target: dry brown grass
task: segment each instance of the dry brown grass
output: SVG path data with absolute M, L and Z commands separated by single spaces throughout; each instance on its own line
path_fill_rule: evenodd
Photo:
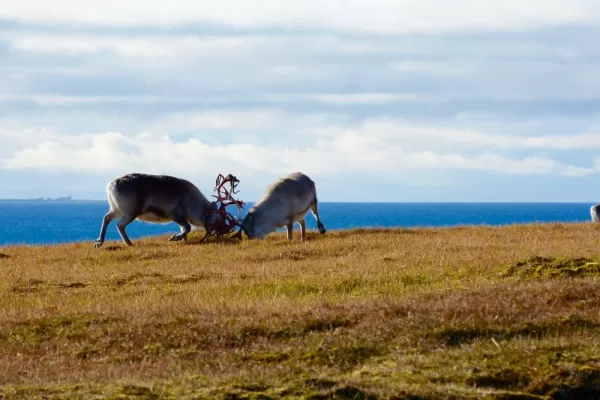
M 329 398 L 562 398 L 600 394 L 600 330 L 599 227 L 591 224 L 551 224 L 502 227 L 461 227 L 442 229 L 356 230 L 310 235 L 307 243 L 289 242 L 280 234 L 263 241 L 198 245 L 167 242 L 165 237 L 136 241 L 136 247 L 126 248 L 114 241 L 99 249 L 92 248 L 92 242 L 58 246 L 0 247 L 0 398 Z

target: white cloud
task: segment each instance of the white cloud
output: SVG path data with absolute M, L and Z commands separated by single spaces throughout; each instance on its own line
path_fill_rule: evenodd
M 387 104 L 395 102 L 416 101 L 421 101 L 427 99 L 427 96 L 415 94 L 389 93 L 373 93 L 343 94 L 325 93 L 306 96 L 303 96 L 304 98 L 320 102 L 325 104 L 338 105 L 365 104 L 378 105 Z
M 529 149 L 538 150 L 600 150 L 600 133 L 589 132 L 580 134 L 528 136 L 510 135 L 499 135 L 489 134 L 467 129 L 453 129 L 423 126 L 416 126 L 400 121 L 389 118 L 373 118 L 365 121 L 351 129 L 359 135 L 365 136 L 400 145 L 404 148 L 415 149 L 446 149 L 450 148 L 471 149 L 486 149 L 509 150 Z M 334 137 L 346 131 L 347 127 L 329 127 L 319 131 L 322 135 Z
M 272 109 L 245 109 L 235 110 L 223 109 L 206 111 L 169 113 L 157 123 L 149 125 L 144 129 L 155 132 L 193 132 L 201 134 L 203 132 L 232 132 L 240 134 L 252 133 L 259 134 L 274 133 L 279 136 L 283 133 L 294 135 L 303 134 L 318 127 L 346 120 L 346 115 L 335 113 L 320 113 L 298 114 Z
M 164 29 L 156 31 L 152 26 L 133 30 L 111 27 L 94 30 L 87 24 L 81 24 L 75 29 L 24 26 L 17 30 L 1 33 L 8 46 L 0 46 L 0 55 L 5 61 L 0 68 L 0 83 L 4 96 L 29 95 L 56 99 L 76 94 L 88 99 L 111 99 L 119 94 L 131 98 L 189 98 L 234 102 L 238 99 L 259 101 L 268 97 L 312 101 L 328 106 L 381 105 L 402 102 L 446 102 L 458 100 L 596 100 L 600 94 L 600 77 L 596 63 L 598 55 L 593 40 L 597 33 L 593 26 L 586 29 L 584 19 L 578 22 L 577 30 L 541 31 L 481 33 L 489 27 L 451 34 L 369 35 L 315 29 L 311 34 L 284 30 L 254 32 L 225 28 L 215 31 Z M 505 7 L 517 15 L 527 15 L 530 9 L 544 13 L 552 4 L 536 8 L 534 4 L 520 3 Z M 484 11 L 506 6 L 495 3 L 481 6 Z M 465 1 L 462 13 L 472 5 L 469 1 Z M 572 7 L 574 3 L 564 2 L 562 6 Z M 445 14 L 444 19 L 460 21 Z M 453 3 L 452 7 L 461 10 L 460 4 Z M 362 24 L 363 14 L 355 14 Z M 475 15 L 480 6 L 473 5 Z
M 325 55 L 333 53 L 343 55 L 388 54 L 402 54 L 407 52 L 427 54 L 427 50 L 408 42 L 403 44 L 386 42 L 373 38 L 346 37 L 331 33 L 325 34 L 312 34 L 290 35 L 283 34 L 263 35 L 242 35 L 235 33 L 220 36 L 183 34 L 175 35 L 171 34 L 151 35 L 99 33 L 65 34 L 14 33 L 7 36 L 7 41 L 13 49 L 36 53 L 44 53 L 81 54 L 86 55 L 103 52 L 112 52 L 124 57 L 193 57 L 204 58 L 229 56 L 239 58 L 284 52 L 300 57 L 312 57 L 316 55 Z M 434 65 L 427 63 L 423 67 L 430 67 Z M 401 68 L 403 64 L 398 62 L 397 67 Z
M 103 52 L 113 52 L 121 56 L 138 57 L 191 56 L 195 54 L 223 55 L 228 53 L 240 57 L 246 56 L 251 52 L 260 48 L 282 46 L 289 43 L 289 39 L 273 37 L 217 37 L 177 36 L 141 37 L 119 35 L 51 35 L 27 34 L 14 37 L 10 40 L 11 48 L 32 52 L 43 53 L 88 54 Z
M 314 102 L 327 105 L 382 105 L 399 102 L 418 102 L 431 101 L 440 98 L 429 95 L 394 93 L 331 93 L 299 94 L 289 93 L 287 94 L 268 94 L 256 95 L 249 99 L 245 97 L 227 96 L 208 96 L 204 97 L 190 96 L 78 96 L 22 94 L 20 95 L 0 94 L 0 101 L 31 101 L 40 105 L 49 106 L 56 105 L 101 104 L 122 103 L 145 104 L 193 103 L 198 104 L 223 105 L 242 100 L 257 102 L 272 102 L 283 103 L 304 101 L 305 102 Z
M 193 113 L 173 113 L 167 116 L 166 118 L 153 128 L 159 130 L 187 130 L 210 130 L 223 131 L 235 129 L 254 130 L 268 129 L 281 124 L 284 117 L 284 113 L 270 110 L 218 110 Z
M 296 170 L 301 170 L 319 177 L 334 176 L 350 176 L 356 173 L 409 173 L 414 170 L 445 169 L 483 171 L 510 174 L 551 174 L 571 176 L 581 176 L 600 172 L 598 163 L 583 167 L 563 163 L 548 157 L 534 154 L 522 157 L 514 157 L 501 152 L 488 150 L 493 139 L 481 146 L 484 134 L 471 134 L 464 143 L 470 140 L 477 150 L 454 146 L 454 150 L 430 150 L 425 146 L 419 149 L 407 149 L 406 136 L 393 137 L 387 132 L 352 130 L 327 130 L 327 134 L 317 137 L 310 146 L 289 148 L 285 146 L 261 145 L 247 137 L 240 136 L 231 144 L 212 143 L 194 138 L 179 141 L 165 135 L 161 136 L 145 133 L 130 137 L 117 133 L 108 133 L 77 135 L 57 135 L 34 142 L 4 158 L 0 165 L 5 169 L 54 169 L 85 172 L 107 172 L 122 173 L 136 170 L 154 173 L 195 174 L 210 177 L 225 170 L 242 171 L 246 174 L 256 173 L 281 174 Z M 419 128 L 428 135 L 430 144 L 432 137 L 457 139 L 457 131 Z M 552 145 L 552 140 L 547 138 L 535 145 Z M 512 142 L 517 145 L 527 144 L 520 139 Z
M 321 141 L 335 143 L 341 150 L 362 141 L 361 148 L 376 142 L 384 146 L 394 147 L 410 152 L 433 151 L 439 153 L 471 153 L 477 151 L 507 152 L 518 151 L 589 151 L 600 150 L 600 134 L 593 131 L 578 133 L 568 130 L 561 134 L 543 135 L 496 134 L 470 128 L 455 128 L 447 125 L 419 124 L 406 120 L 387 117 L 368 117 L 360 119 L 341 110 L 325 112 L 294 112 L 273 108 L 204 108 L 197 111 L 172 112 L 144 121 L 138 121 L 137 127 L 120 134 L 124 139 L 131 140 L 133 132 L 142 131 L 151 138 L 167 136 L 178 142 L 183 138 L 197 138 L 214 145 L 222 135 L 227 140 L 237 136 L 238 144 L 244 137 L 247 143 L 262 143 L 284 147 L 300 147 Z M 28 124 L 17 119 L 0 119 L 0 139 L 7 144 L 0 149 L 0 155 L 16 150 L 31 147 L 41 142 L 58 143 L 71 143 L 77 146 L 89 146 L 98 129 L 84 131 L 80 129 L 61 133 L 52 128 L 40 128 L 41 120 L 33 120 Z M 356 101 L 388 101 L 387 96 L 353 97 L 322 95 L 329 101 L 344 103 Z M 96 126 L 101 120 L 101 115 L 96 115 L 97 121 L 89 126 Z M 505 124 L 505 128 L 510 132 L 510 124 Z M 494 131 L 502 130 L 494 124 Z M 65 119 L 67 124 L 74 119 Z M 129 124 L 126 119 L 121 124 Z M 114 123 L 119 126 L 119 119 Z
M 272 0 L 264 0 L 250 3 L 244 0 L 227 0 L 217 4 L 207 0 L 173 0 L 166 4 L 160 1 L 134 0 L 126 2 L 111 0 L 93 4 L 74 0 L 57 0 L 50 3 L 41 3 L 35 0 L 7 0 L 0 9 L 0 18 L 10 18 L 28 21 L 85 23 L 116 25 L 131 25 L 154 24 L 168 26 L 199 22 L 224 24 L 242 28 L 273 27 L 291 28 L 306 27 L 378 32 L 437 31 L 469 29 L 524 28 L 557 24 L 564 24 L 596 21 L 597 6 L 593 0 L 509 0 L 490 2 L 475 0 L 462 0 L 447 2 L 432 0 L 355 0 L 351 1 L 333 0 L 308 0 L 301 2 L 284 2 Z

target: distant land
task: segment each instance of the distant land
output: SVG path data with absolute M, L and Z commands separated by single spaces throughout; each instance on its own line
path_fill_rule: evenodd
M 26 199 L 0 199 L 0 201 L 35 201 L 54 202 L 58 202 L 73 201 L 71 195 L 63 197 L 51 198 L 47 197 L 47 198 L 42 197 Z

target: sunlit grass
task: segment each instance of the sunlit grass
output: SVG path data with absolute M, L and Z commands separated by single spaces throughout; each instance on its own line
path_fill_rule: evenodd
M 53 246 L 0 247 L 0 396 L 24 398 L 35 396 L 85 398 L 93 397 L 144 398 L 307 398 L 408 398 L 415 395 L 424 398 L 509 398 L 513 396 L 550 396 L 562 390 L 566 393 L 600 393 L 600 312 L 600 282 L 598 272 L 600 228 L 592 224 L 550 224 L 497 227 L 462 227 L 429 229 L 357 230 L 310 234 L 308 242 L 288 241 L 279 233 L 263 241 L 199 244 L 200 231 L 187 244 L 168 242 L 165 237 L 139 240 L 129 249 L 118 242 L 107 242 L 102 249 L 92 249 L 92 242 Z

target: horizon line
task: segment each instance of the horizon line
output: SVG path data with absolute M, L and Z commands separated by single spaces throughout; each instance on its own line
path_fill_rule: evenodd
M 595 204 L 600 203 L 600 200 L 592 201 L 573 200 L 565 201 L 539 201 L 525 200 L 503 201 L 493 201 L 485 200 L 481 201 L 473 200 L 449 201 L 438 201 L 434 200 L 420 201 L 406 201 L 402 200 L 394 201 L 380 201 L 376 200 L 362 201 L 321 201 L 320 199 L 319 203 L 348 204 L 371 204 L 375 203 L 380 204 L 479 204 L 483 203 L 492 204 Z M 64 203 L 87 202 L 107 202 L 107 199 L 76 199 L 64 200 L 53 198 L 39 197 L 41 198 L 0 198 L 1 201 L 52 203 Z M 255 203 L 257 200 L 244 201 L 246 204 L 251 203 Z

